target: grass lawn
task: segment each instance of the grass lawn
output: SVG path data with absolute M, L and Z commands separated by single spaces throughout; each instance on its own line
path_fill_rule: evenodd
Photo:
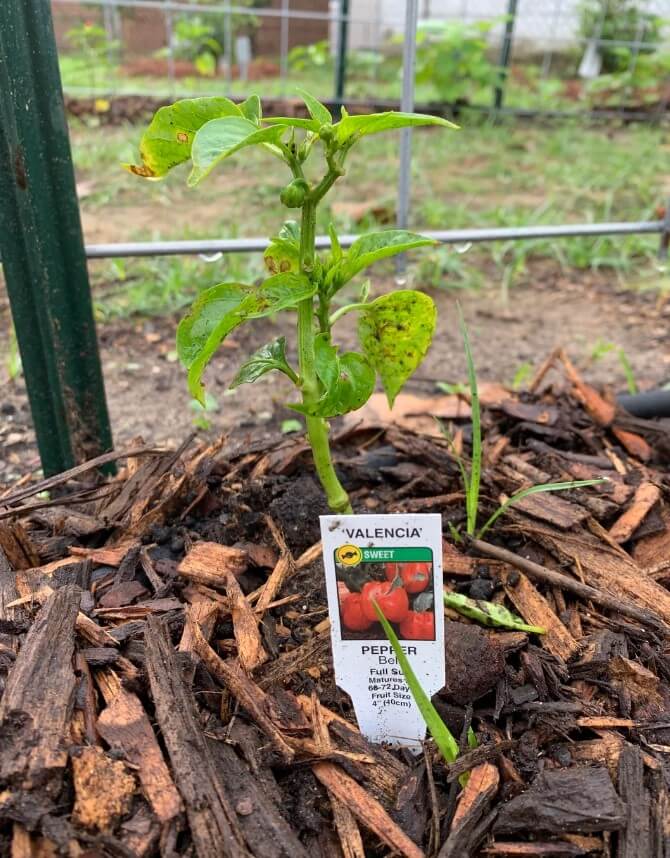
M 576 124 L 494 124 L 472 121 L 456 132 L 416 131 L 412 167 L 412 227 L 432 229 L 552 223 L 656 219 L 655 210 L 670 193 L 667 167 L 670 145 L 666 129 L 639 125 L 617 128 L 589 127 Z M 119 164 L 135 159 L 142 128 L 130 126 L 104 128 L 72 122 L 72 142 L 86 236 L 89 242 L 270 235 L 280 226 L 283 211 L 278 202 L 278 192 L 284 182 L 283 166 L 262 152 L 246 149 L 193 190 L 186 187 L 186 169 L 176 169 L 164 182 L 146 182 L 123 171 Z M 443 247 L 422 253 L 412 269 L 416 280 L 426 286 L 448 288 L 476 288 L 492 281 L 508 291 L 525 275 L 529 259 L 550 259 L 565 269 L 608 269 L 621 281 L 637 288 L 667 289 L 668 279 L 656 260 L 656 236 L 493 243 L 470 248 Z M 97 261 L 92 267 L 100 316 L 170 312 L 189 302 L 196 290 L 222 280 L 261 274 L 259 256 L 230 256 L 211 264 L 199 259 L 172 259 Z M 330 219 L 341 232 L 360 231 L 394 222 L 398 163 L 398 135 L 372 136 L 350 156 L 347 180 L 335 189 L 321 213 L 320 231 L 325 232 Z

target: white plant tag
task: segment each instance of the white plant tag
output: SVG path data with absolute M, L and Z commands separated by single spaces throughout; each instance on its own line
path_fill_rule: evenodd
M 369 598 L 370 591 L 392 626 L 423 689 L 430 697 L 445 685 L 444 627 L 441 516 L 436 514 L 416 515 L 329 515 L 320 517 L 336 683 L 352 697 L 361 733 L 369 740 L 407 747 L 418 752 L 426 734 L 425 723 L 406 683 L 390 643 L 376 617 Z

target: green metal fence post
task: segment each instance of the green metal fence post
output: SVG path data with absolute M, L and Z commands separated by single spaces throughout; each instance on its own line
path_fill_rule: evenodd
M 517 11 L 518 0 L 508 0 L 508 5 L 503 40 L 501 46 L 499 79 L 494 92 L 494 110 L 499 111 L 502 107 L 511 58 L 512 48 Z
M 49 0 L 1 0 L 0 5 L 0 251 L 44 473 L 53 474 L 111 448 L 111 437 L 93 316 L 88 277 Z
M 348 36 L 349 24 L 349 0 L 340 0 L 339 7 L 339 14 L 337 44 L 336 66 L 335 71 L 335 96 L 334 100 L 336 108 L 340 110 L 344 103 L 347 69 Z

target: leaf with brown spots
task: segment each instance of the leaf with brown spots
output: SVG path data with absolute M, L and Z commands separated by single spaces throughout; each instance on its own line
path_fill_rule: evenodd
M 241 109 L 226 97 L 202 97 L 181 100 L 172 105 L 160 108 L 155 114 L 140 143 L 141 165 L 125 164 L 126 169 L 138 176 L 149 178 L 162 178 L 174 167 L 190 159 L 193 140 L 197 131 L 210 120 L 228 116 L 242 117 Z
M 436 323 L 436 308 L 432 299 L 423 293 L 411 290 L 401 290 L 381 297 L 370 303 L 361 314 L 359 320 L 359 337 L 364 353 L 379 375 L 391 408 L 396 397 L 408 379 L 421 363 L 432 341 Z

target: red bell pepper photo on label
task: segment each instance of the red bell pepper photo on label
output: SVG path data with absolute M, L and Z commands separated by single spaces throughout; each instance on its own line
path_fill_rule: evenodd
M 409 612 L 409 601 L 407 592 L 398 581 L 369 582 L 364 585 L 362 591 L 362 609 L 365 616 L 372 622 L 377 621 L 377 617 L 372 601 L 376 601 L 385 617 L 392 623 L 399 623 L 403 621 Z
M 351 593 L 340 599 L 340 607 L 342 622 L 345 628 L 350 631 L 357 632 L 365 631 L 372 626 L 372 621 L 368 619 L 363 610 L 361 594 L 355 594 Z
M 386 564 L 385 568 L 385 572 L 387 580 L 392 581 L 399 576 L 405 589 L 408 594 L 414 594 L 422 592 L 428 587 L 431 581 L 432 569 L 432 563 L 416 562 L 408 563 L 396 563 Z
M 334 554 L 341 636 L 343 640 L 383 640 L 385 636 L 374 607 L 375 602 L 386 619 L 391 623 L 398 638 L 402 640 L 431 641 L 435 639 L 436 629 L 434 606 L 433 553 L 427 548 L 385 550 L 346 544 L 337 548 Z
M 409 611 L 406 617 L 400 624 L 400 637 L 405 639 L 422 640 L 433 640 L 435 635 L 435 620 L 434 613 L 430 611 L 421 612 L 417 611 Z

